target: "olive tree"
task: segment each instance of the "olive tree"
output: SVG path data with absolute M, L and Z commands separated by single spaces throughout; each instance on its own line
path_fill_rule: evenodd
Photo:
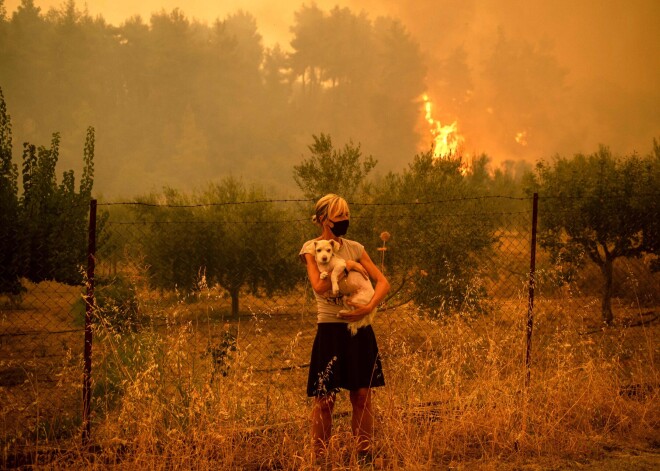
M 336 149 L 333 145 L 331 136 L 323 133 L 319 136 L 313 135 L 314 143 L 309 146 L 310 156 L 299 164 L 294 166 L 293 176 L 296 183 L 306 198 L 318 198 L 329 193 L 336 193 L 350 200 L 357 194 L 365 179 L 378 162 L 370 156 L 363 156 L 359 144 L 348 143 L 341 149 Z
M 199 282 L 202 275 L 209 286 L 216 284 L 227 291 L 231 298 L 231 311 L 234 318 L 239 315 L 239 300 L 242 292 L 267 296 L 293 288 L 298 280 L 292 273 L 296 272 L 295 257 L 290 256 L 297 248 L 288 232 L 287 212 L 266 200 L 264 192 L 256 186 L 246 186 L 240 179 L 226 178 L 192 195 L 187 195 L 173 189 L 167 189 L 160 195 L 143 198 L 142 202 L 157 204 L 156 206 L 138 206 L 137 210 L 148 229 L 143 241 L 143 249 L 152 287 L 190 292 L 199 288 Z
M 482 258 L 493 246 L 497 239 L 494 234 L 498 221 L 488 210 L 485 200 L 475 199 L 477 187 L 473 173 L 479 168 L 466 171 L 461 158 L 436 159 L 430 151 L 416 156 L 402 173 L 389 175 L 377 184 L 369 186 L 368 191 L 376 204 L 370 210 L 370 222 L 361 224 L 372 231 L 371 239 L 379 239 L 380 231 L 386 231 L 391 238 L 387 243 L 387 264 L 395 289 L 404 294 L 403 301 L 409 299 L 429 313 L 438 316 L 451 311 L 480 311 L 485 291 L 478 279 Z
M 557 156 L 552 162 L 539 162 L 527 190 L 539 192 L 539 240 L 542 247 L 548 249 L 553 261 L 562 268 L 560 282 L 570 281 L 581 266 L 587 261 L 596 264 L 602 274 L 602 319 L 607 324 L 612 324 L 614 319 L 612 308 L 613 267 L 616 260 L 620 258 L 638 257 L 649 253 L 657 265 L 660 212 L 658 187 L 660 189 L 660 149 L 655 142 L 653 152 L 645 156 L 634 154 L 621 157 L 614 156 L 607 147 L 601 146 L 597 152 L 589 155 L 578 154 L 571 158 Z

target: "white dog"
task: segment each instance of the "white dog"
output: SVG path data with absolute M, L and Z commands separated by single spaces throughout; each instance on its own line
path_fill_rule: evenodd
M 349 272 L 343 289 L 341 289 L 338 281 L 338 277 L 346 268 L 346 263 L 344 259 L 337 255 L 340 245 L 336 240 L 319 240 L 314 242 L 315 255 L 315 259 L 320 272 L 320 279 L 326 279 L 329 275 L 332 285 L 332 292 L 334 296 L 343 295 L 343 300 L 344 306 L 350 310 L 356 309 L 345 302 L 348 300 L 360 304 L 367 304 L 372 298 L 374 294 L 374 290 L 371 282 L 363 277 L 361 273 L 353 271 Z M 374 316 L 375 310 L 358 321 L 348 323 L 348 328 L 353 336 L 357 333 L 358 328 L 371 324 Z M 339 311 L 342 313 L 348 311 Z

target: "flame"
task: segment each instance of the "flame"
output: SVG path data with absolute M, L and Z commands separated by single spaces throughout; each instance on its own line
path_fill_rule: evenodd
M 464 137 L 458 133 L 458 126 L 456 121 L 448 125 L 443 126 L 440 121 L 434 119 L 432 115 L 432 104 L 427 94 L 424 94 L 423 97 L 425 113 L 425 119 L 429 125 L 431 134 L 433 137 L 433 157 L 445 159 L 457 154 L 461 145 L 464 141 Z
M 522 131 L 517 133 L 516 132 L 515 138 L 514 138 L 516 142 L 522 146 L 527 146 L 527 133 L 526 131 Z

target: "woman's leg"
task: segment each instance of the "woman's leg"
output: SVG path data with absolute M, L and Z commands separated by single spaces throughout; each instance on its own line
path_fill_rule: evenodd
M 366 452 L 371 450 L 373 434 L 373 422 L 374 420 L 371 399 L 371 388 L 362 388 L 354 391 L 350 391 L 350 398 L 353 410 L 352 415 L 352 428 L 354 437 L 357 439 L 357 452 Z
M 314 447 L 316 452 L 325 450 L 331 434 L 332 424 L 332 416 L 335 400 L 335 393 L 322 396 L 318 396 L 314 398 L 314 405 L 312 411 L 312 435 Z

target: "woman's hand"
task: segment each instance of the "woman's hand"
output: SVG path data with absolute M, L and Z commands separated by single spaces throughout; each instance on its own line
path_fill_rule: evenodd
M 367 271 L 363 266 L 363 265 L 358 262 L 351 260 L 346 260 L 346 268 L 349 272 L 352 271 L 356 271 L 360 273 L 366 280 L 369 280 L 369 275 Z
M 373 308 L 368 305 L 361 304 L 355 303 L 349 300 L 345 303 L 354 308 L 354 310 L 348 311 L 341 311 L 338 315 L 339 318 L 346 320 L 350 322 L 358 321 L 372 312 Z

